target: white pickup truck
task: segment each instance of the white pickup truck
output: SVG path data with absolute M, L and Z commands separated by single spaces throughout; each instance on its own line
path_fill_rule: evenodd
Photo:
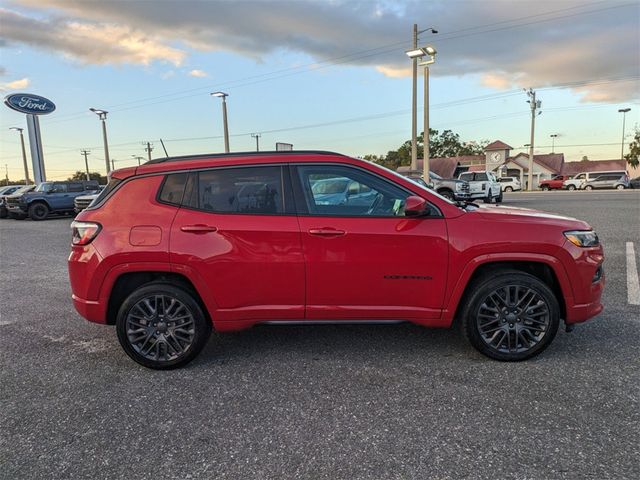
M 470 189 L 470 199 L 481 199 L 486 203 L 490 203 L 494 200 L 498 203 L 502 202 L 503 196 L 500 184 L 492 172 L 480 171 L 482 172 L 465 172 L 460 174 L 458 178 L 469 183 Z

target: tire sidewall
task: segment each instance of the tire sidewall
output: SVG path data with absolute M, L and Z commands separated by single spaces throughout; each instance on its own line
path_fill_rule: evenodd
M 168 283 L 151 283 L 139 288 L 129 295 L 119 308 L 116 321 L 116 330 L 119 342 L 128 356 L 138 363 L 149 368 L 163 370 L 177 368 L 187 364 L 197 356 L 207 343 L 211 332 L 211 324 L 198 303 L 190 293 L 183 289 Z M 130 344 L 126 331 L 126 324 L 127 316 L 135 304 L 143 298 L 155 294 L 160 294 L 174 297 L 185 305 L 193 316 L 195 332 L 193 341 L 188 352 L 183 356 L 168 362 L 160 362 L 148 359 L 138 354 Z
M 29 208 L 29 216 L 32 220 L 36 221 L 40 221 L 46 219 L 49 213 L 49 209 L 47 205 L 43 203 L 39 202 L 32 204 Z M 43 209 L 40 215 L 37 213 L 39 209 Z
M 466 336 L 472 345 L 483 354 L 493 359 L 503 361 L 521 361 L 536 356 L 549 346 L 556 336 L 560 321 L 560 310 L 558 302 L 554 294 L 549 287 L 537 278 L 526 273 L 513 271 L 485 277 L 473 286 L 474 290 L 466 300 L 466 304 L 463 314 L 463 329 Z M 517 353 L 505 353 L 497 351 L 487 345 L 482 338 L 478 329 L 476 321 L 476 315 L 482 303 L 491 292 L 503 286 L 515 284 L 520 285 L 533 290 L 541 296 L 547 304 L 550 314 L 549 328 L 542 340 L 529 351 Z

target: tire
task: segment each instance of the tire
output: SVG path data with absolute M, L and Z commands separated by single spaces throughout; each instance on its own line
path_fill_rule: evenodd
M 0 218 L 2 218 L 3 219 L 8 217 L 8 212 L 6 208 L 0 208 Z
M 196 357 L 206 345 L 212 329 L 210 322 L 193 295 L 186 290 L 167 283 L 155 282 L 142 286 L 129 295 L 120 307 L 116 321 L 116 329 L 119 342 L 128 356 L 138 363 L 149 368 L 163 370 L 184 366 Z M 158 305 L 159 297 L 165 300 L 163 304 Z M 176 307 L 169 307 L 175 303 Z
M 547 191 L 549 190 L 549 186 L 547 185 L 542 185 L 541 188 L 542 191 Z
M 443 189 L 443 190 L 436 192 L 438 193 L 442 196 L 452 201 L 456 200 L 455 199 L 455 197 L 452 191 L 447 189 Z
M 483 200 L 483 202 L 486 204 L 491 204 L 493 199 L 490 189 L 487 196 Z
M 569 191 L 573 191 L 577 189 L 576 188 L 575 185 L 571 184 L 567 187 Z
M 41 202 L 33 203 L 29 208 L 29 216 L 32 220 L 37 221 L 45 220 L 49 214 L 49 207 L 45 204 Z
M 498 272 L 492 272 L 480 278 L 468 286 L 468 294 L 463 298 L 462 322 L 463 332 L 471 344 L 480 352 L 490 358 L 502 361 L 522 361 L 538 355 L 551 344 L 557 332 L 560 321 L 560 311 L 558 301 L 549 287 L 535 276 L 515 270 L 506 270 Z M 527 306 L 523 309 L 515 304 L 527 302 Z M 533 303 L 533 307 L 528 306 Z
M 500 191 L 500 195 L 495 199 L 496 203 L 502 203 L 503 199 L 503 193 L 501 192 Z
M 588 185 L 584 187 L 584 190 L 590 191 L 594 189 L 593 188 L 591 185 Z
M 507 186 L 504 191 L 507 192 L 513 192 L 513 188 L 511 186 Z
M 27 215 L 21 214 L 17 214 L 9 212 L 9 217 L 15 220 L 23 220 L 27 218 Z
M 624 190 L 625 188 L 625 186 L 621 184 L 620 184 L 616 186 L 616 189 L 619 190 Z

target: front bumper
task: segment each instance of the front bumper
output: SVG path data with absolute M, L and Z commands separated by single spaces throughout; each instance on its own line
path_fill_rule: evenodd
M 7 205 L 7 209 L 9 213 L 20 214 L 20 215 L 29 213 L 28 212 L 28 207 L 25 205 L 18 205 L 12 204 L 14 205 Z

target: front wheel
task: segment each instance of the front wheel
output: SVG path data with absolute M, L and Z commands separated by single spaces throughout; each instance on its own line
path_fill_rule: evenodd
M 537 355 L 550 345 L 556 334 L 559 326 L 560 312 L 557 299 L 547 285 L 534 276 L 518 271 L 505 271 L 483 277 L 470 286 L 471 294 L 466 298 L 462 314 L 463 330 L 470 343 L 479 351 L 490 358 L 503 361 L 522 361 Z
M 588 191 L 594 190 L 592 189 L 594 188 L 590 185 L 588 185 L 583 188 Z
M 503 199 L 503 193 L 501 192 L 499 196 L 495 198 L 496 203 L 502 203 Z
M 444 189 L 438 192 L 440 195 L 452 201 L 454 201 L 454 195 L 452 191 L 450 190 Z
M 625 188 L 625 186 L 621 184 L 619 185 L 617 185 L 616 188 L 618 190 L 624 190 Z
M 40 221 L 46 219 L 49 214 L 49 209 L 47 205 L 43 203 L 33 203 L 29 208 L 29 216 L 32 220 L 36 221 Z
M 542 185 L 541 188 L 542 191 L 547 191 L 549 190 L 549 186 L 545 185 Z
M 182 366 L 193 360 L 204 347 L 211 333 L 211 324 L 192 295 L 185 290 L 166 283 L 157 282 L 145 285 L 132 292 L 120 307 L 116 322 L 116 328 L 119 341 L 126 353 L 136 362 L 146 367 L 156 369 L 170 369 Z
M 577 189 L 576 188 L 575 185 L 569 185 L 568 188 L 569 191 L 573 191 Z

